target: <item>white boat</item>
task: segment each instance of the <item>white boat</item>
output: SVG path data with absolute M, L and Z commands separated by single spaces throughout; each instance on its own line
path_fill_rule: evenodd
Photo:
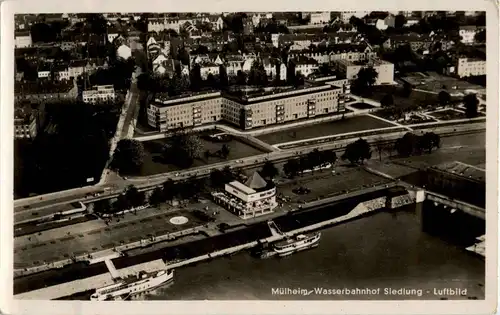
M 278 242 L 273 244 L 273 250 L 281 257 L 293 254 L 293 253 L 304 250 L 317 247 L 319 245 L 319 241 L 322 234 L 318 232 L 313 234 L 307 235 L 301 234 Z
M 134 295 L 153 289 L 173 280 L 173 270 L 161 270 L 156 272 L 141 272 L 137 275 L 133 275 L 120 279 L 116 283 L 97 289 L 95 293 L 91 295 L 90 300 L 93 301 L 120 300 L 125 300 Z

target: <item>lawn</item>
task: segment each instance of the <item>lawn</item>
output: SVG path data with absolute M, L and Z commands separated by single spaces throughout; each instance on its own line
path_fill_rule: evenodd
M 166 143 L 166 139 L 158 139 L 160 140 L 145 141 L 143 143 L 146 155 L 139 176 L 146 176 L 179 170 L 180 168 L 174 165 L 165 163 L 162 160 L 161 156 L 163 147 Z M 261 150 L 248 144 L 237 138 L 233 138 L 231 141 L 223 143 L 212 142 L 204 139 L 200 139 L 203 145 L 202 153 L 206 150 L 213 152 L 219 150 L 223 144 L 227 144 L 231 150 L 227 160 L 234 160 L 264 153 L 266 153 Z M 218 157 L 213 156 L 205 160 L 204 158 L 196 159 L 192 167 L 201 166 L 226 161 Z
M 355 104 L 350 104 L 349 106 L 360 110 L 369 109 L 371 109 L 375 107 L 375 106 L 369 104 L 363 103 L 353 103 Z
M 458 111 L 450 109 L 446 109 L 446 110 L 439 111 L 428 113 L 428 115 L 440 120 L 448 120 L 465 119 L 465 113 Z
M 373 129 L 377 129 L 395 126 L 393 125 L 378 119 L 368 116 L 358 116 L 350 118 L 344 119 L 300 127 L 292 128 L 281 131 L 271 133 L 258 136 L 257 138 L 270 144 L 284 143 L 294 141 L 310 139 L 320 137 L 346 133 Z

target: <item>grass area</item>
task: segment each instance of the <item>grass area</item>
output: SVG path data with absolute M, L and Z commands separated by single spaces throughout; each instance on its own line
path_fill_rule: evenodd
M 466 118 L 465 113 L 451 109 L 447 109 L 445 110 L 434 112 L 432 112 L 427 115 L 429 115 L 440 120 L 451 120 L 462 119 Z
M 139 176 L 146 176 L 179 170 L 180 168 L 172 164 L 164 163 L 162 159 L 162 151 L 166 141 L 165 139 L 160 139 L 143 142 L 146 155 Z M 238 138 L 233 138 L 231 141 L 222 143 L 212 142 L 204 139 L 200 139 L 203 145 L 202 153 L 207 150 L 214 152 L 220 149 L 223 144 L 227 144 L 231 150 L 227 160 L 232 160 L 244 158 L 250 156 L 261 154 L 265 152 L 244 142 Z M 206 161 L 203 157 L 195 160 L 193 167 L 207 165 L 225 161 L 227 161 L 215 156 L 211 156 Z
M 375 106 L 365 103 L 353 103 L 355 104 L 350 104 L 349 106 L 360 110 L 369 109 L 371 109 L 375 107 Z
M 354 117 L 333 121 L 300 127 L 292 128 L 285 130 L 262 135 L 257 137 L 259 139 L 270 144 L 275 144 L 289 142 L 293 141 L 310 139 L 318 137 L 327 136 L 345 133 L 395 126 L 393 125 L 378 119 L 368 116 L 358 116 Z
M 332 174 L 330 170 L 325 170 L 317 173 L 324 174 L 321 178 L 314 177 L 303 179 L 299 176 L 296 181 L 279 186 L 279 192 L 286 196 L 291 197 L 292 201 L 295 202 L 303 201 L 307 202 L 315 200 L 319 198 L 325 198 L 358 190 L 362 188 L 378 185 L 390 182 L 390 180 L 372 174 L 360 168 L 353 168 Z M 301 186 L 311 190 L 310 194 L 302 195 L 298 195 L 291 191 Z
M 433 94 L 419 91 L 412 91 L 408 97 L 404 96 L 404 92 L 402 87 L 398 86 L 377 86 L 372 88 L 373 94 L 368 96 L 370 98 L 380 102 L 386 94 L 390 94 L 393 96 L 394 104 L 398 107 L 403 109 L 410 108 L 417 106 L 426 107 L 429 105 L 434 105 L 438 104 L 438 99 L 437 94 Z

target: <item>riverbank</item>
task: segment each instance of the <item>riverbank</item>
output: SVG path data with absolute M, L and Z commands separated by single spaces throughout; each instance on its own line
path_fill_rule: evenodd
M 136 265 L 162 259 L 169 261 L 177 261 L 177 263 L 170 265 L 169 269 L 224 255 L 228 255 L 256 245 L 258 240 L 274 241 L 265 221 L 234 231 L 229 231 L 224 234 L 158 250 L 133 257 L 120 257 L 115 259 L 114 263 L 117 269 L 129 268 Z M 359 192 L 359 195 L 337 201 L 332 204 L 320 204 L 304 205 L 302 210 L 282 215 L 274 220 L 288 236 L 313 230 L 355 218 L 373 211 L 382 209 L 388 204 L 382 199 L 387 197 L 389 188 L 384 187 L 378 190 L 366 193 Z M 86 288 L 81 282 L 67 285 L 66 283 L 84 280 L 94 276 L 108 274 L 105 264 L 101 262 L 93 265 L 76 264 L 57 270 L 52 270 L 38 274 L 19 278 L 14 280 L 14 293 L 18 296 L 29 299 L 41 297 L 51 299 L 59 298 L 63 296 L 78 293 L 67 288 Z M 65 291 L 61 291 L 60 283 L 64 283 Z

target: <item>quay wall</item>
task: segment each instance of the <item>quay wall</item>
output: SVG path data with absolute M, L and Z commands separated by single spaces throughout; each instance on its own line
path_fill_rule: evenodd
M 357 218 L 387 207 L 387 197 L 384 196 L 361 202 L 345 215 L 321 222 L 285 232 L 284 235 L 275 235 L 255 241 L 250 242 L 215 251 L 202 255 L 176 262 L 167 265 L 160 259 L 117 270 L 121 275 L 132 274 L 136 273 L 141 270 L 149 271 L 153 271 L 161 269 L 173 269 L 192 264 L 232 254 L 255 247 L 260 243 L 271 243 L 282 239 L 287 236 L 291 236 L 316 230 L 332 225 L 337 224 Z M 96 288 L 111 284 L 113 282 L 110 272 L 87 278 L 72 281 L 15 295 L 16 299 L 56 299 L 86 291 L 92 290 Z M 415 202 L 415 196 L 419 194 L 411 191 L 406 194 L 391 198 L 391 208 L 397 208 Z M 305 209 L 324 205 L 328 200 L 324 201 L 320 200 L 305 205 Z

